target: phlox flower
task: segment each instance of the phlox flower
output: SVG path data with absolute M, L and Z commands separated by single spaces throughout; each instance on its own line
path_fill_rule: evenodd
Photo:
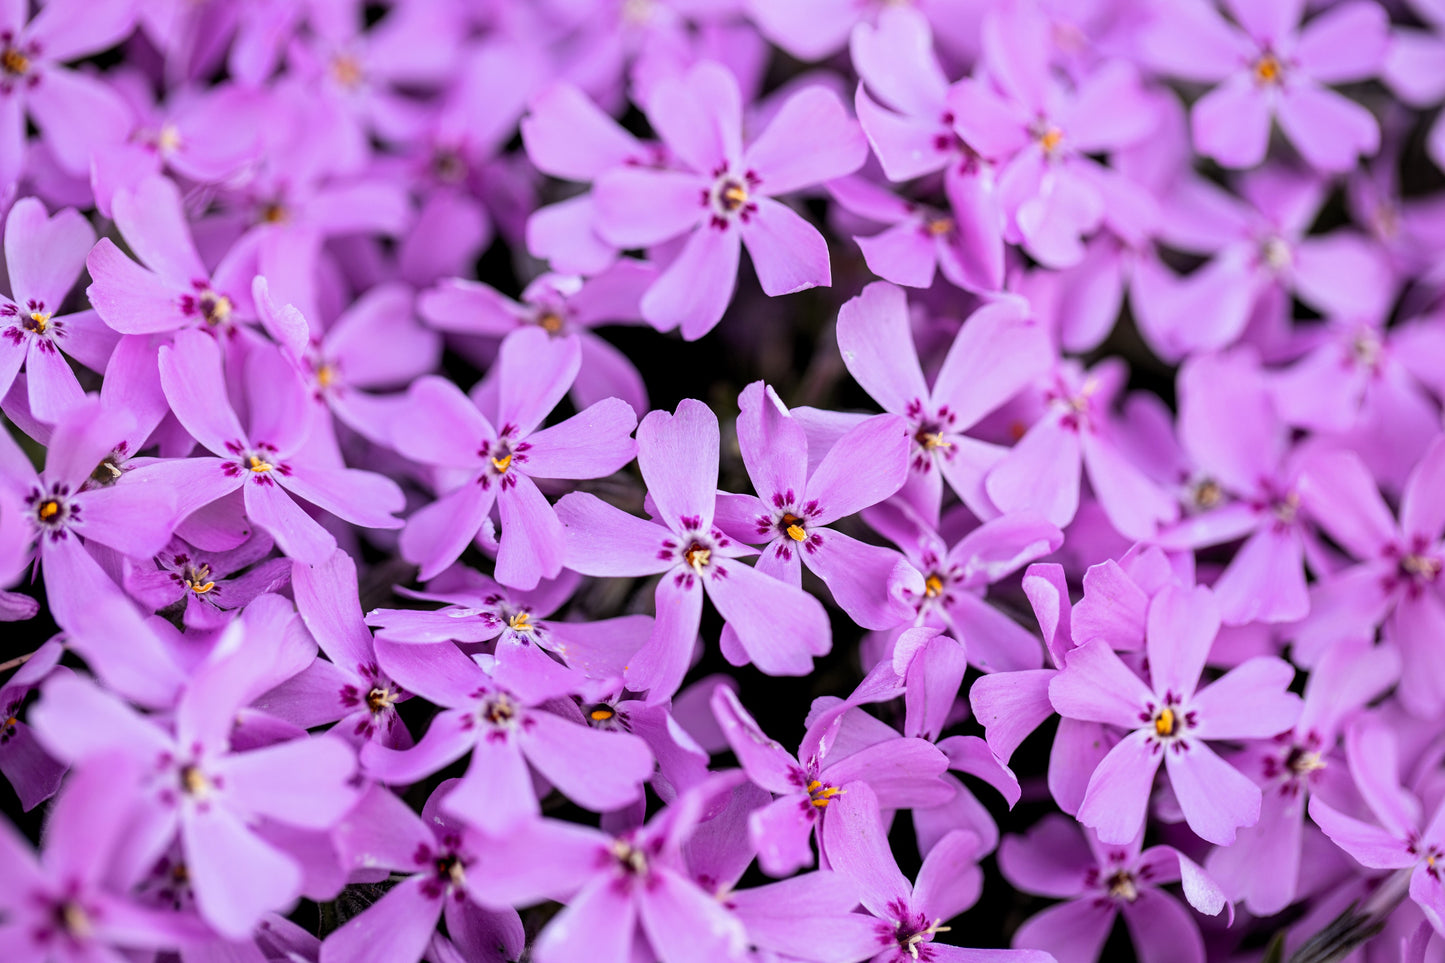
M 1218 85 L 1195 104 L 1191 116 L 1194 143 L 1199 152 L 1228 167 L 1246 168 L 1258 166 L 1266 156 L 1271 122 L 1276 119 L 1293 146 L 1317 169 L 1332 171 L 1347 169 L 1359 155 L 1372 155 L 1379 146 L 1379 126 L 1368 110 L 1325 86 L 1371 78 L 1383 63 L 1389 39 L 1389 20 L 1383 7 L 1368 0 L 1341 3 L 1300 26 L 1304 3 L 1224 0 L 1235 24 L 1225 21 L 1209 2 L 1189 0 L 1161 11 L 1142 40 L 1147 57 L 1167 74 Z
M 370 471 L 318 466 L 304 454 L 313 415 L 298 375 L 276 348 L 257 344 L 246 355 L 243 375 L 250 409 L 250 432 L 244 431 L 227 395 L 220 345 L 210 334 L 199 331 L 178 331 L 173 344 L 160 348 L 160 380 L 177 419 L 213 456 L 186 460 L 184 482 L 205 493 L 205 504 L 241 489 L 248 517 L 271 535 L 285 554 L 313 565 L 323 563 L 336 549 L 335 538 L 295 503 L 293 495 L 365 528 L 399 528 L 402 523 L 390 514 L 403 506 L 401 490 L 388 478 Z
M 623 248 L 649 247 L 686 234 L 683 248 L 641 299 L 642 316 L 661 330 L 679 327 L 685 339 L 701 338 L 721 317 L 734 291 L 740 248 L 746 243 L 763 292 L 773 297 L 831 283 L 826 244 L 816 229 L 774 197 L 854 172 L 867 154 L 863 136 L 832 92 L 820 86 L 805 87 L 784 103 L 763 134 L 743 149 L 741 96 L 734 76 L 717 63 L 703 62 L 683 76 L 659 83 L 646 105 L 649 121 L 684 167 L 680 170 L 652 170 L 639 167 L 615 168 L 599 176 L 594 189 L 597 230 L 606 239 Z
M 1203 869 L 1171 846 L 1159 845 L 1143 850 L 1141 837 L 1124 844 L 1105 845 L 1092 833 L 1061 816 L 1051 814 L 1039 822 L 1024 836 L 1007 836 L 1001 844 L 998 857 L 1003 876 L 1023 891 L 1066 900 L 1032 915 L 1014 934 L 1013 944 L 1049 951 L 1059 963 L 1095 963 L 1118 915 L 1123 916 L 1140 959 L 1149 963 L 1202 963 L 1206 959 L 1204 943 L 1192 914 L 1174 897 L 1160 890 L 1163 885 L 1182 880 L 1185 896 L 1196 909 L 1215 916 L 1226 906 L 1223 893 Z
M 477 402 L 483 387 L 470 399 L 447 380 L 431 375 L 412 384 L 403 413 L 393 422 L 393 441 L 398 450 L 421 463 L 455 470 L 438 476 L 462 481 L 460 485 L 441 485 L 443 497 L 410 516 L 400 544 L 403 557 L 421 566 L 420 578 L 428 580 L 454 562 L 478 534 L 495 504 L 501 519 L 496 576 L 503 583 L 527 590 L 560 573 L 564 551 L 562 523 L 532 478 L 597 478 L 613 473 L 631 460 L 637 448 L 629 436 L 637 423 L 628 403 L 611 397 L 556 425 L 538 431 L 538 427 L 571 387 L 582 362 L 578 339 L 552 340 L 545 331 L 535 328 L 513 332 L 504 342 L 500 352 L 486 406 L 495 419 L 484 416 Z
M 688 669 L 701 620 L 702 599 L 706 593 L 735 633 L 743 654 L 762 671 L 777 675 L 804 675 L 811 671 L 813 657 L 827 653 L 831 646 L 831 630 L 822 604 L 803 590 L 735 560 L 755 550 L 739 545 L 714 524 L 720 439 L 716 416 L 703 403 L 686 398 L 671 415 L 663 411 L 649 412 L 638 428 L 638 463 L 662 524 L 633 517 L 587 493 L 573 492 L 558 502 L 558 514 L 566 528 L 568 567 L 585 575 L 636 576 L 662 573 L 655 595 L 657 617 L 649 642 L 632 658 L 626 673 L 630 688 L 649 691 L 649 701 L 660 701 L 675 693 Z
M 1261 789 L 1210 749 L 1207 741 L 1269 738 L 1293 725 L 1300 711 L 1300 698 L 1286 691 L 1295 669 L 1279 658 L 1261 656 L 1249 660 L 1200 690 L 1197 683 L 1220 625 L 1218 606 L 1207 587 L 1166 586 L 1149 604 L 1146 637 L 1149 684 L 1127 667 L 1104 638 L 1086 642 L 1069 654 L 1064 668 L 1049 684 L 1050 699 L 1062 716 L 1106 723 L 1129 731 L 1095 768 L 1078 813 L 1079 821 L 1095 830 L 1103 843 L 1127 843 L 1140 835 L 1154 778 L 1161 764 L 1165 765 L 1186 822 L 1197 835 L 1223 846 L 1233 842 L 1237 829 L 1259 821 Z

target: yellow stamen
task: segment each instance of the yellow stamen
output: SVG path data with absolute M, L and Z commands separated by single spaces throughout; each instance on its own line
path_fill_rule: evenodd
M 1254 64 L 1254 73 L 1256 81 L 1260 84 L 1271 84 L 1279 81 L 1282 71 L 1282 65 L 1278 58 L 1272 53 L 1267 53 Z
M 928 598 L 937 598 L 942 594 L 944 587 L 943 581 L 939 575 L 935 574 L 929 574 L 925 579 L 925 593 Z
M 508 625 L 512 630 L 522 632 L 530 632 L 535 628 L 530 622 L 530 614 L 527 612 L 520 612 L 511 616 L 508 621 Z
M 323 364 L 316 370 L 316 379 L 319 386 L 323 388 L 331 387 L 336 378 L 336 373 L 334 367 L 329 364 Z
M 536 323 L 545 331 L 550 334 L 555 334 L 559 333 L 563 325 L 563 320 L 556 312 L 548 310 L 539 315 Z
M 684 552 L 684 562 L 698 571 L 709 563 L 711 550 L 695 542 Z
M 91 934 L 92 930 L 89 918 L 85 911 L 77 904 L 73 902 L 66 902 L 61 909 L 60 914 L 65 928 L 71 936 L 81 940 L 87 939 Z
M 272 202 L 264 206 L 261 213 L 261 220 L 266 223 L 276 224 L 283 223 L 289 220 L 289 213 L 284 205 L 279 202 Z
M 740 183 L 732 182 L 724 188 L 720 196 L 725 208 L 729 210 L 736 210 L 748 201 L 749 196 L 747 191 Z
M 335 57 L 331 62 L 331 73 L 335 80 L 342 86 L 353 89 L 359 86 L 364 77 L 364 73 L 361 66 L 353 56 L 343 54 Z
M 8 729 L 14 726 L 18 723 L 18 717 L 11 715 L 5 719 L 3 723 L 0 723 L 0 729 Z
M 213 325 L 227 322 L 233 311 L 233 306 L 229 297 L 211 292 L 205 292 L 200 299 L 201 311 L 206 322 Z
M 1064 135 L 1062 130 L 1055 126 L 1050 126 L 1045 131 L 1040 134 L 1038 139 L 1041 147 L 1045 153 L 1052 154 L 1057 150 L 1063 139 Z
M 611 708 L 607 706 L 599 705 L 590 710 L 589 717 L 594 721 L 602 722 L 612 719 L 615 715 L 615 711 Z
M 790 513 L 786 513 L 781 520 L 785 527 L 785 531 L 793 540 L 801 542 L 807 538 L 806 532 L 801 524 L 802 519 Z
M 396 700 L 396 695 L 389 688 L 375 687 L 369 691 L 366 701 L 369 709 L 372 713 L 379 713 L 392 706 Z
M 925 222 L 925 229 L 927 233 L 933 236 L 941 236 L 950 233 L 954 228 L 954 223 L 951 218 L 943 217 L 933 217 Z
M 1157 735 L 1164 737 L 1174 735 L 1176 720 L 1172 708 L 1166 707 L 1159 711 L 1154 720 L 1154 727 Z
M 166 123 L 161 128 L 156 137 L 156 146 L 162 152 L 173 152 L 181 147 L 182 139 L 178 130 L 174 124 Z
M 825 788 L 819 780 L 813 779 L 807 786 L 812 806 L 819 808 L 826 808 L 830 799 L 841 793 L 840 789 L 830 786 Z
M 249 467 L 252 472 L 257 473 L 262 473 L 272 471 L 274 466 L 259 457 L 253 453 L 249 458 Z
M 49 520 L 58 514 L 60 510 L 60 505 L 58 501 L 54 499 L 49 499 L 42 503 L 38 509 L 38 515 L 43 520 Z
M 501 458 L 492 458 L 491 462 L 496 470 L 500 473 L 505 473 L 508 469 L 512 460 L 513 454 L 509 453 Z
M 30 65 L 30 61 L 28 57 L 15 48 L 9 47 L 0 56 L 0 66 L 8 73 L 15 75 L 22 75 L 28 72 Z
M 52 314 L 38 311 L 30 313 L 30 319 L 33 323 L 32 330 L 38 333 L 43 333 L 47 330 Z
M 926 450 L 931 450 L 939 448 L 947 448 L 952 447 L 951 443 L 945 440 L 942 432 L 938 431 L 929 432 L 927 431 L 920 431 L 915 436 L 915 440 Z
M 208 794 L 211 786 L 210 780 L 195 766 L 188 766 L 181 771 L 181 781 L 183 789 L 191 796 L 200 797 Z

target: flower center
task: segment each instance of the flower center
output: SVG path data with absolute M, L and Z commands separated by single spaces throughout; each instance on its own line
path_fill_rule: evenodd
M 274 467 L 271 463 L 263 459 L 259 455 L 252 453 L 248 459 L 248 464 L 249 470 L 255 473 L 263 473 L 272 471 Z
M 941 426 L 931 423 L 921 423 L 915 432 L 914 437 L 915 442 L 926 451 L 931 451 L 941 448 L 951 448 L 952 444 L 945 439 Z
M 1285 759 L 1285 767 L 1294 775 L 1298 777 L 1306 776 L 1315 771 L 1326 768 L 1327 764 L 1317 751 L 1311 751 L 1297 745 L 1291 748 Z
M 802 542 L 807 538 L 803 519 L 791 513 L 785 513 L 777 524 L 779 528 L 795 541 Z
M 510 451 L 499 457 L 493 457 L 489 460 L 498 473 L 504 474 L 508 469 L 512 460 L 512 454 Z
M 735 212 L 748 202 L 749 196 L 747 189 L 740 181 L 730 179 L 724 182 L 718 192 L 718 203 L 723 210 L 729 212 Z
M 940 574 L 935 572 L 927 575 L 925 579 L 925 596 L 928 598 L 937 598 L 943 593 L 945 585 L 944 581 Z
M 464 179 L 468 171 L 467 163 L 457 149 L 450 147 L 438 147 L 433 154 L 431 161 L 431 170 L 435 177 L 442 182 L 451 183 L 457 183 Z
M 644 876 L 648 870 L 647 858 L 642 851 L 625 840 L 618 839 L 613 841 L 610 849 L 612 854 L 624 872 L 630 875 Z
M 530 623 L 530 612 L 523 611 L 510 616 L 508 620 L 508 626 L 513 630 L 519 632 L 531 632 L 535 629 L 534 625 Z
M 459 888 L 465 886 L 465 868 L 460 858 L 454 853 L 448 853 L 436 858 L 434 865 L 437 880 L 441 883 Z
M 233 311 L 233 305 L 228 296 L 208 290 L 199 295 L 198 304 L 202 316 L 206 323 L 213 326 L 226 323 L 230 318 Z
M 14 46 L 7 46 L 0 54 L 0 68 L 3 68 L 4 72 L 12 77 L 24 76 L 30 69 L 31 62 L 29 57 Z
M 914 959 L 919 959 L 919 945 L 930 941 L 936 933 L 951 931 L 951 927 L 941 925 L 942 921 L 936 919 L 926 926 L 921 926 L 923 919 L 919 917 L 913 921 L 897 921 L 895 934 L 898 945 Z
M 752 200 L 751 193 L 758 183 L 757 176 L 750 171 L 741 177 L 727 173 L 724 168 L 715 172 L 717 179 L 714 184 L 703 196 L 704 205 L 711 207 L 713 212 L 710 223 L 714 228 L 723 229 L 733 220 L 740 220 L 746 223 L 757 210 L 757 203 Z
M 1254 63 L 1253 72 L 1256 83 L 1262 86 L 1276 84 L 1282 79 L 1283 65 L 1275 54 L 1271 52 L 1267 52 Z
M 955 226 L 953 219 L 949 217 L 940 215 L 931 215 L 924 222 L 924 230 L 928 235 L 936 237 L 947 235 L 953 231 Z
M 831 799 L 842 792 L 842 790 L 822 783 L 815 778 L 808 783 L 807 788 L 812 806 L 822 809 L 826 807 Z
M 386 687 L 376 686 L 369 691 L 366 697 L 366 703 L 370 712 L 374 714 L 382 713 L 393 706 L 398 694 Z
M 195 567 L 188 567 L 185 576 L 185 580 L 187 587 L 197 595 L 204 595 L 216 587 L 214 581 L 210 580 L 210 570 L 208 565 L 203 564 Z
M 22 322 L 25 329 L 36 334 L 44 334 L 50 326 L 51 313 L 42 311 L 32 311 Z
M 1161 737 L 1171 737 L 1176 734 L 1178 727 L 1178 721 L 1172 708 L 1166 706 L 1158 711 L 1153 718 L 1153 725 L 1156 734 Z
M 1295 492 L 1291 491 L 1283 497 L 1276 500 L 1272 507 L 1273 512 L 1279 524 L 1288 525 L 1293 524 L 1297 518 L 1300 505 L 1300 496 Z
M 693 541 L 683 554 L 684 562 L 696 571 L 701 572 L 710 562 L 711 549 L 705 546 L 700 541 Z
M 331 61 L 330 68 L 332 77 L 342 86 L 353 90 L 359 87 L 364 77 L 364 73 L 360 64 L 355 57 L 348 54 L 336 55 Z
M 1434 556 L 1414 553 L 1403 556 L 1399 564 L 1402 573 L 1409 577 L 1418 579 L 1422 581 L 1432 581 L 1438 577 L 1442 570 L 1442 560 Z
M 1138 897 L 1139 893 L 1133 874 L 1122 868 L 1115 871 L 1107 880 L 1106 887 L 1107 891 L 1111 897 L 1133 903 Z
M 1370 328 L 1362 328 L 1353 338 L 1351 344 L 1351 356 L 1360 367 L 1372 370 L 1377 368 L 1381 359 L 1383 346 L 1376 332 Z
M 515 721 L 517 714 L 516 708 L 511 699 L 504 695 L 497 695 L 483 706 L 482 714 L 484 719 L 494 725 L 504 727 L 509 726 Z
M 1292 255 L 1289 244 L 1284 239 L 1277 236 L 1271 236 L 1263 241 L 1261 245 L 1261 256 L 1265 265 L 1272 271 L 1278 273 L 1289 267 L 1292 262 Z
M 1223 499 L 1224 493 L 1220 484 L 1212 479 L 1203 479 L 1193 486 L 1190 492 L 1190 497 L 1195 507 L 1200 510 L 1207 510 L 1217 506 Z
M 606 722 L 612 720 L 616 715 L 616 710 L 606 704 L 599 704 L 592 707 L 588 712 L 588 718 L 595 722 Z
M 194 798 L 200 799 L 208 796 L 213 784 L 197 766 L 190 765 L 183 768 L 180 772 L 180 782 L 182 790 L 188 795 Z
M 106 486 L 112 484 L 122 476 L 123 472 L 118 463 L 119 459 L 116 453 L 112 453 L 112 455 L 101 461 L 90 475 L 89 482 L 99 486 Z
M 52 521 L 56 516 L 60 514 L 62 508 L 61 503 L 57 500 L 52 498 L 42 501 L 37 508 L 37 515 L 41 521 L 48 522 Z
M 1039 144 L 1044 153 L 1052 156 L 1057 152 L 1064 138 L 1064 133 L 1060 128 L 1054 125 L 1048 125 L 1040 130 L 1036 136 Z
M 286 223 L 290 218 L 289 212 L 285 204 L 279 201 L 272 201 L 265 204 L 261 210 L 261 222 L 272 224 Z
M 78 903 L 73 901 L 67 901 L 57 906 L 55 911 L 56 921 L 65 932 L 78 941 L 85 941 L 91 936 L 92 928 L 90 917 Z
M 323 363 L 316 370 L 315 375 L 318 386 L 324 389 L 329 388 L 335 381 L 337 377 L 336 368 L 331 364 L 327 363 Z
M 560 314 L 553 310 L 547 308 L 537 316 L 536 324 L 550 335 L 555 335 L 561 332 L 564 322 Z

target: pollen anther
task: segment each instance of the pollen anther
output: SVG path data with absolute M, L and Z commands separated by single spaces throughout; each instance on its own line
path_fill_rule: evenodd
M 1175 713 L 1171 708 L 1166 706 L 1157 713 L 1153 721 L 1154 728 L 1157 735 L 1163 737 L 1171 736 L 1176 733 L 1177 723 Z

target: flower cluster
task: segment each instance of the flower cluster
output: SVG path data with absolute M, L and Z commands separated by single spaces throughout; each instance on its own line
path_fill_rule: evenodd
M 0 829 L 0 956 L 9 961 L 716 963 L 1071 963 L 1358 959 L 1423 963 L 1445 960 L 1445 8 L 1439 0 L 152 0 L 12 0 L 0 4 L 0 203 L 7 296 L 0 295 L 0 771 L 21 807 Z

